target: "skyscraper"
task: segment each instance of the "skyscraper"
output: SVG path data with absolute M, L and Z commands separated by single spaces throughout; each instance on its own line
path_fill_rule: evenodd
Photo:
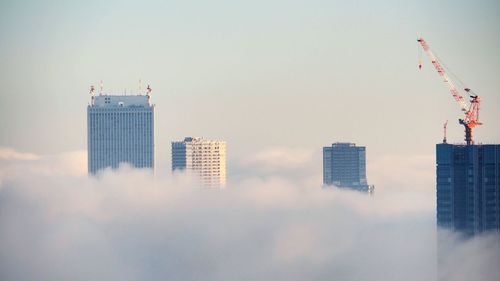
M 121 96 L 117 95 L 106 95 L 100 94 L 94 97 L 92 88 L 92 98 L 91 103 L 87 108 L 88 146 L 88 168 L 89 174 L 94 174 L 103 169 L 108 167 L 117 168 L 120 163 L 127 163 L 134 167 L 141 168 L 149 168 L 154 169 L 154 105 L 150 104 L 150 98 L 149 93 L 146 95 Z
M 437 217 L 437 225 L 452 229 L 470 235 L 492 230 L 500 230 L 500 145 L 457 145 L 442 143 L 436 145 L 436 161 Z
M 224 187 L 226 182 L 226 156 L 225 141 L 209 140 L 198 138 L 187 137 L 182 141 L 172 142 L 172 170 L 187 170 L 195 173 L 199 176 L 202 183 L 205 187 Z
M 373 192 L 373 186 L 369 186 L 367 183 L 366 174 L 366 164 L 365 147 L 361 147 L 357 146 L 353 143 L 343 143 L 337 142 L 328 147 L 323 147 L 323 181 L 324 185 L 334 185 L 340 187 L 344 187 L 362 191 Z

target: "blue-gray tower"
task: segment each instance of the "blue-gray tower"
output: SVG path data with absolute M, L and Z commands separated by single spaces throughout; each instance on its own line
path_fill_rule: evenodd
M 436 161 L 437 217 L 437 224 L 442 227 L 450 228 L 468 235 L 472 235 L 487 231 L 500 230 L 500 145 L 458 145 L 443 143 L 436 145 Z
M 150 104 L 149 86 L 147 95 L 108 95 L 100 94 L 94 97 L 92 88 L 92 99 L 91 103 L 87 108 L 88 146 L 88 170 L 89 174 L 94 174 L 107 167 L 116 168 L 122 163 L 127 163 L 134 167 L 141 168 L 149 168 L 154 169 L 154 105 Z
M 362 191 L 373 191 L 373 186 L 369 186 L 367 183 L 366 174 L 366 151 L 365 147 L 357 146 L 353 143 L 345 143 L 337 142 L 328 147 L 323 147 L 323 181 L 324 185 L 334 185 L 340 187 L 344 187 Z

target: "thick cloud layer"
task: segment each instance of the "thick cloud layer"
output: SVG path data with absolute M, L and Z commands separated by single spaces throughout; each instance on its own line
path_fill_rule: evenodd
M 373 280 L 436 280 L 437 246 L 433 190 L 397 188 L 379 190 L 374 197 L 346 190 L 322 189 L 308 179 L 300 180 L 293 177 L 247 177 L 231 182 L 225 190 L 200 189 L 197 183 L 184 174 L 162 175 L 123 167 L 116 172 L 108 171 L 96 178 L 89 178 L 76 167 L 82 153 L 71 153 L 61 156 L 42 157 L 9 151 L 9 157 L 0 157 L 0 280 Z M 496 234 L 463 241 L 452 233 L 440 232 L 441 248 L 450 258 L 444 261 L 439 273 L 450 280 L 495 280 L 499 276 L 500 240 Z M 258 156 L 256 162 L 268 157 Z

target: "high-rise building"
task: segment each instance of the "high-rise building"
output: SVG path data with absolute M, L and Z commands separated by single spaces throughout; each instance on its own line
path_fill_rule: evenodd
M 365 147 L 356 146 L 354 143 L 343 143 L 337 142 L 328 147 L 323 147 L 323 181 L 324 185 L 333 185 L 363 191 L 367 191 L 372 192 L 374 187 L 367 184 L 366 173 L 366 164 Z
M 172 170 L 187 170 L 196 173 L 199 177 L 204 187 L 224 187 L 226 183 L 226 145 L 224 141 L 212 140 L 208 140 L 201 138 L 186 137 L 183 141 L 172 142 Z
M 87 108 L 88 146 L 88 168 L 89 174 L 94 174 L 107 167 L 116 168 L 122 163 L 127 163 L 134 167 L 141 168 L 149 168 L 154 169 L 154 105 L 150 104 L 150 95 L 101 95 L 94 96 L 92 87 L 92 98 L 91 103 Z
M 436 161 L 437 217 L 437 225 L 471 235 L 492 230 L 500 231 L 500 145 L 458 145 L 443 143 L 436 145 Z

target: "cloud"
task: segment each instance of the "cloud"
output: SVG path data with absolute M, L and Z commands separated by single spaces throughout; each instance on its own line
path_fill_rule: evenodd
M 146 170 L 135 170 L 125 166 L 116 171 L 106 171 L 98 177 L 86 177 L 74 172 L 70 165 L 60 165 L 65 161 L 73 162 L 80 157 L 40 156 L 38 160 L 28 160 L 22 165 L 13 160 L 0 163 L 9 172 L 0 185 L 0 280 L 253 280 L 433 280 L 436 275 L 436 233 L 433 204 L 423 203 L 433 195 L 416 194 L 405 189 L 379 193 L 372 197 L 358 192 L 335 189 L 321 189 L 319 185 L 309 185 L 307 180 L 299 181 L 281 176 L 249 177 L 234 181 L 224 190 L 202 189 L 185 174 L 154 176 Z M 452 234 L 443 231 L 448 246 L 445 250 L 455 256 L 467 255 L 472 258 L 447 260 L 441 273 L 456 280 L 465 280 L 452 269 L 468 270 L 464 276 L 483 281 L 495 280 L 498 269 L 489 265 L 499 260 L 499 244 L 496 235 L 464 241 Z
M 498 232 L 494 233 L 487 233 L 470 240 L 466 240 L 456 233 L 452 233 L 441 230 L 439 234 L 439 246 L 438 250 L 444 254 L 440 255 L 441 270 L 437 272 L 440 280 L 497 280 L 500 275 L 499 260 L 500 262 L 500 236 Z
M 233 179 L 241 180 L 258 177 L 262 179 L 269 179 L 275 177 L 285 178 L 292 181 L 301 182 L 305 185 L 312 185 L 316 186 L 321 184 L 322 180 L 322 162 L 320 152 L 310 149 L 295 147 L 274 146 L 255 152 L 250 152 L 236 160 L 230 162 L 232 174 L 231 175 Z
M 87 172 L 87 155 L 86 151 L 73 151 L 55 155 L 38 155 L 31 153 L 20 152 L 11 148 L 0 147 L 0 183 L 4 180 L 21 178 L 28 174 L 32 176 L 46 175 L 47 176 L 72 176 L 79 177 L 86 176 Z
M 35 160 L 39 158 L 40 157 L 36 155 L 31 153 L 22 153 L 15 150 L 11 148 L 1 147 L 0 148 L 0 160 Z
M 408 188 L 421 191 L 429 190 L 433 191 L 435 188 L 435 155 L 414 155 L 410 154 L 406 155 L 399 155 L 389 154 L 373 159 L 369 159 L 367 170 L 369 181 L 381 186 L 383 188 Z
M 262 166 L 271 169 L 281 169 L 300 168 L 312 161 L 313 157 L 314 151 L 306 149 L 301 148 L 279 147 L 272 147 L 258 152 L 249 156 L 245 158 L 244 162 L 250 164 Z

